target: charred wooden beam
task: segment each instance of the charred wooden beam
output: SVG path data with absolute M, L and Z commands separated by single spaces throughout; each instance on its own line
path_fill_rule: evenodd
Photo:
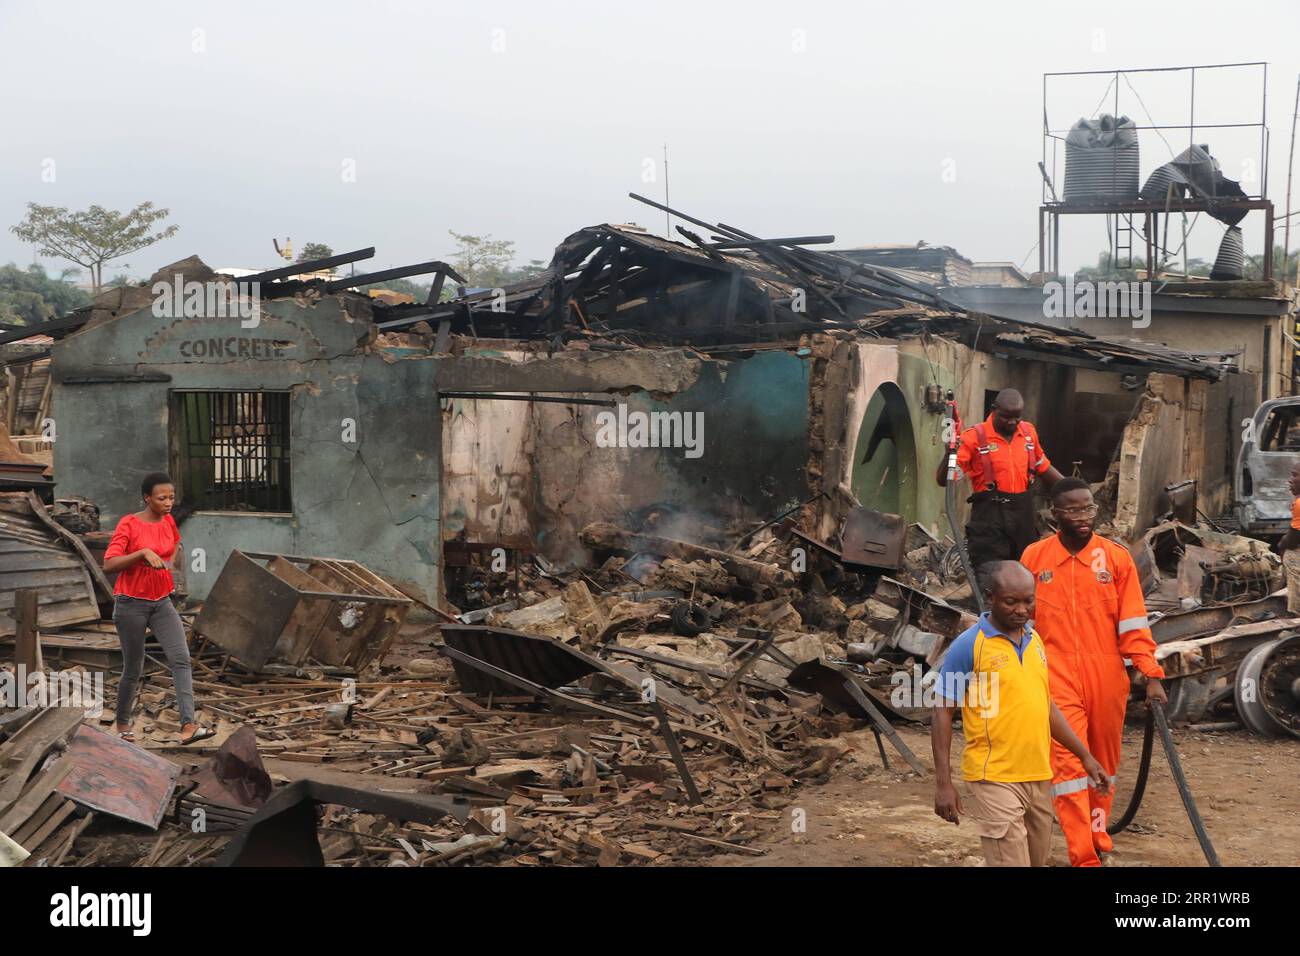
M 308 260 L 234 280 L 240 283 L 266 283 L 328 268 L 372 258 L 375 253 L 375 247 L 368 247 L 363 249 L 314 260 Z
M 323 290 L 330 293 L 343 289 L 378 283 L 387 280 L 431 273 L 438 273 L 443 276 L 449 276 L 463 284 L 467 281 L 449 265 L 441 260 L 427 262 L 344 278 L 327 282 Z

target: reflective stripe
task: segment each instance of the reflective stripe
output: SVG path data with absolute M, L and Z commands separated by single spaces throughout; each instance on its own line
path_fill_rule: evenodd
M 1052 785 L 1050 789 L 1050 794 L 1052 798 L 1072 793 L 1084 791 L 1088 788 L 1089 784 L 1088 777 L 1084 776 Z
M 1145 615 L 1140 617 L 1130 618 L 1121 620 L 1118 625 L 1118 634 L 1121 635 L 1130 631 L 1148 628 L 1148 619 Z
M 1054 784 L 1050 788 L 1050 794 L 1052 798 L 1072 793 L 1084 791 L 1091 785 L 1088 777 L 1084 776 Z M 1117 781 L 1117 775 L 1109 775 L 1109 781 L 1113 789 Z
M 1038 467 L 1046 462 L 1046 456 L 1042 456 L 1037 462 L 1035 462 L 1033 467 L 1037 468 Z

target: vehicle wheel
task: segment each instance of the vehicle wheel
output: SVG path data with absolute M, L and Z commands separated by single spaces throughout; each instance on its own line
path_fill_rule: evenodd
M 671 614 L 671 623 L 674 633 L 685 636 L 696 636 L 708 630 L 711 625 L 711 619 L 706 609 L 701 604 L 682 601 L 674 605 Z
M 1288 735 L 1300 737 L 1300 636 L 1293 636 L 1261 644 L 1250 651 L 1239 665 L 1234 697 L 1238 715 L 1247 728 L 1260 736 L 1277 737 Z

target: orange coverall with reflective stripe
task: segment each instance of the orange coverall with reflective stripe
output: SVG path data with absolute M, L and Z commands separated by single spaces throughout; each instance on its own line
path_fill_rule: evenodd
M 1155 643 L 1150 632 L 1139 576 L 1131 555 L 1123 545 L 1095 535 L 1073 556 L 1055 535 L 1027 547 L 1021 561 L 1037 578 L 1035 626 L 1047 650 L 1051 696 L 1075 732 L 1114 781 L 1120 759 L 1123 725 L 1130 683 L 1123 661 L 1126 657 L 1148 678 L 1163 678 L 1164 672 L 1154 659 Z M 1081 761 L 1054 740 L 1052 747 L 1052 793 L 1057 816 L 1065 836 L 1072 866 L 1100 866 L 1098 851 L 1108 852 L 1113 846 L 1105 831 L 1110 815 L 1113 793 L 1103 797 L 1090 787 Z

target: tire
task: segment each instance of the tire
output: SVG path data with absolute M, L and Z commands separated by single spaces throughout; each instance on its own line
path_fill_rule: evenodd
M 681 601 L 673 607 L 671 614 L 671 623 L 674 633 L 684 636 L 696 636 L 707 631 L 711 627 L 712 621 L 707 611 L 701 604 Z

